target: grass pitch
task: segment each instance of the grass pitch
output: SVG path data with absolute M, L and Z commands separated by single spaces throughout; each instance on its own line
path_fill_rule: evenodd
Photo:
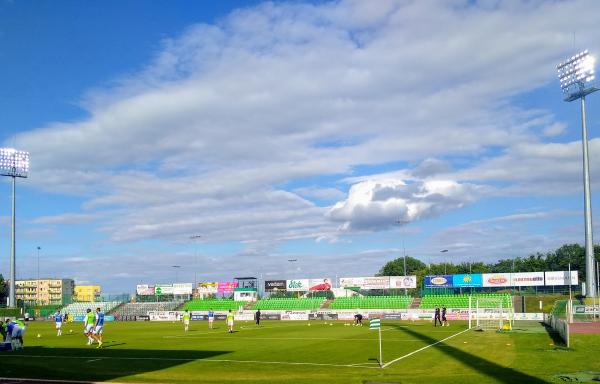
M 570 351 L 560 346 L 554 335 L 548 334 L 541 325 L 519 332 L 501 333 L 466 330 L 466 322 L 453 322 L 450 327 L 434 327 L 428 322 L 382 321 L 384 369 L 379 368 L 378 332 L 369 330 L 367 325 L 360 327 L 348 326 L 343 322 L 294 322 L 272 321 L 258 327 L 250 322 L 237 322 L 235 333 L 229 335 L 223 322 L 215 324 L 215 329 L 209 330 L 206 322 L 192 322 L 188 333 L 184 333 L 182 323 L 162 322 L 118 322 L 105 324 L 105 347 L 101 349 L 86 345 L 81 324 L 70 323 L 63 326 L 63 336 L 57 338 L 53 323 L 31 323 L 25 335 L 25 350 L 1 353 L 3 377 L 69 380 L 176 383 L 219 383 L 228 382 L 251 383 L 422 383 L 437 381 L 448 383 L 536 383 L 560 381 L 559 375 L 583 371 L 600 372 L 600 335 L 572 335 Z

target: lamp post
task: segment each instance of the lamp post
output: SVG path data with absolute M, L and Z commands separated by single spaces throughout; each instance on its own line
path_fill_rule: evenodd
M 11 229 L 11 245 L 10 270 L 9 307 L 16 307 L 16 295 L 15 291 L 16 285 L 16 259 L 15 255 L 16 251 L 15 230 L 16 200 L 16 177 L 27 178 L 29 170 L 29 153 L 24 151 L 19 151 L 12 148 L 0 148 L 0 175 L 12 177 L 12 206 Z
M 583 169 L 584 199 L 585 235 L 586 263 L 586 285 L 588 296 L 594 297 L 596 295 L 595 272 L 593 242 L 591 197 L 589 167 L 588 141 L 587 136 L 585 97 L 599 89 L 591 83 L 595 79 L 594 70 L 595 58 L 591 56 L 588 50 L 585 50 L 560 63 L 557 67 L 560 84 L 564 97 L 564 101 L 569 102 L 580 99 L 581 103 L 582 135 Z
M 193 241 L 194 241 L 195 245 L 194 256 L 194 284 L 193 289 L 197 289 L 197 270 L 198 250 L 198 242 L 201 237 L 203 237 L 200 235 L 193 235 L 188 238 Z
M 38 300 L 40 299 L 40 253 L 41 247 L 39 246 L 37 246 L 37 275 L 36 294 L 36 304 L 38 304 Z
M 406 252 L 404 238 L 403 233 L 401 228 L 400 232 L 401 236 L 401 240 L 403 252 L 403 273 L 406 278 L 407 275 L 406 254 Z M 406 221 L 398 220 L 396 220 L 396 224 L 402 225 L 407 223 Z M 405 295 L 407 295 L 407 290 L 405 287 Z
M 447 264 L 447 263 L 448 262 L 444 261 L 444 274 L 447 274 L 447 268 L 446 270 Z M 441 252 L 439 253 L 447 253 L 448 251 L 448 249 L 444 249 L 439 251 Z

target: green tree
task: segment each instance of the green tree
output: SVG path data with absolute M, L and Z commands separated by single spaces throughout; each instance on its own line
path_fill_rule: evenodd
M 378 274 L 380 276 L 404 276 L 404 257 L 400 257 L 385 264 L 380 270 Z M 419 260 L 410 256 L 406 256 L 406 272 L 408 275 L 416 273 L 416 271 L 421 270 L 426 268 L 426 264 Z
M 4 279 L 2 274 L 0 274 L 0 303 L 4 304 L 6 301 L 8 294 L 8 288 L 5 280 Z

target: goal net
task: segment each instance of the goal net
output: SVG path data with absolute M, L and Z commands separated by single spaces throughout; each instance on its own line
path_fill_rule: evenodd
M 506 297 L 474 298 L 474 305 L 472 308 L 474 315 L 476 328 L 483 330 L 511 330 L 513 325 L 514 313 L 512 303 L 509 296 Z

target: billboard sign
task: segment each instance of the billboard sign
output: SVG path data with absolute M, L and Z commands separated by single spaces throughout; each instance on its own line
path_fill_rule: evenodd
M 308 291 L 309 289 L 309 279 L 298 279 L 294 280 L 287 280 L 286 283 L 286 290 L 289 291 Z
M 180 295 L 187 295 L 192 294 L 193 284 L 191 283 L 174 283 L 173 286 L 173 294 Z
M 483 275 L 482 279 L 483 287 L 507 287 L 512 286 L 512 277 L 510 273 L 488 273 Z
M 136 288 L 136 294 L 141 296 L 150 295 L 154 295 L 155 293 L 155 287 L 150 285 L 144 284 L 140 285 L 137 285 Z
M 365 290 L 378 289 L 388 289 L 390 286 L 390 276 L 379 276 L 375 277 L 344 277 L 340 278 L 340 287 L 358 287 Z
M 569 271 L 552 271 L 548 272 L 545 272 L 545 286 L 566 285 L 578 285 L 578 271 L 571 271 L 571 277 L 569 280 Z
M 417 277 L 413 275 L 414 276 L 390 276 L 389 279 L 390 283 L 388 288 L 396 289 L 394 288 L 409 289 L 413 289 L 417 287 Z
M 265 291 L 285 291 L 287 286 L 287 281 L 285 280 L 266 280 L 265 283 Z
M 455 288 L 464 287 L 482 287 L 482 274 L 457 274 L 452 276 L 453 285 Z
M 158 295 L 172 295 L 173 293 L 173 287 L 171 284 L 167 285 L 163 285 L 165 284 L 161 285 L 156 285 L 155 288 L 155 294 Z
M 326 291 L 331 290 L 332 286 L 332 280 L 329 278 L 322 278 L 320 279 L 310 279 L 309 281 L 308 288 L 309 286 L 309 291 Z
M 453 275 L 430 275 L 425 277 L 424 284 L 426 288 L 453 288 Z
M 213 294 L 218 292 L 218 287 L 217 282 L 202 282 L 198 283 L 198 293 L 203 294 Z
M 233 293 L 234 289 L 238 287 L 238 282 L 218 282 L 217 285 L 218 293 Z
M 544 286 L 544 272 L 524 272 L 522 273 L 513 273 L 512 278 L 513 286 Z

